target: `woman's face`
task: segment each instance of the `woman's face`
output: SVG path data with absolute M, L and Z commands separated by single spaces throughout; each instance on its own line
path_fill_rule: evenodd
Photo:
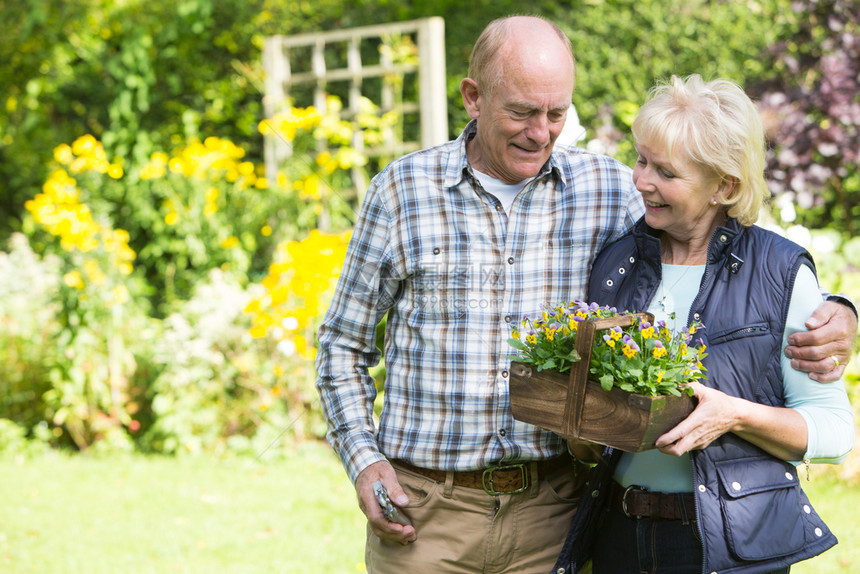
M 667 151 L 638 142 L 637 149 L 639 156 L 633 172 L 633 180 L 645 203 L 645 219 L 649 226 L 663 231 L 675 240 L 689 242 L 695 238 L 709 240 L 722 214 L 722 209 L 710 202 L 715 199 L 719 200 L 719 180 L 711 177 L 681 154 L 676 153 L 670 162 Z

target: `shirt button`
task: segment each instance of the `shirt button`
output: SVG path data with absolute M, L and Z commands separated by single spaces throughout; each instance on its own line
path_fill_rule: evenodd
M 556 574 L 565 574 L 566 572 L 565 568 L 558 568 L 556 572 Z
M 437 247 L 433 249 L 433 254 L 437 255 L 440 254 L 441 250 L 441 249 Z
M 719 242 L 725 243 L 728 241 L 728 237 L 724 234 L 722 234 L 719 239 L 721 241 Z
M 500 436 L 504 437 L 505 435 L 506 437 L 506 430 L 504 429 L 500 429 L 499 432 Z
M 508 263 L 512 265 L 514 263 L 514 259 L 513 257 L 509 257 L 507 261 Z
M 741 484 L 737 482 L 733 482 L 732 484 L 732 488 L 736 491 L 742 490 L 741 489 Z
M 510 315 L 506 315 L 504 319 L 506 321 L 504 322 L 510 323 L 512 320 L 512 316 Z
M 631 264 L 635 262 L 635 259 L 632 255 L 628 260 Z
M 809 505 L 804 505 L 803 507 L 803 511 L 807 514 L 809 514 L 811 513 L 811 509 Z
M 821 528 L 817 527 L 816 529 L 815 527 L 815 534 L 817 537 L 821 537 L 823 534 L 823 532 Z
M 509 374 L 507 370 L 503 370 L 501 373 L 501 374 L 503 378 L 507 378 Z
M 700 319 L 700 315 L 699 313 L 695 313 L 693 316 L 693 317 L 695 321 L 699 321 Z
M 706 492 L 707 489 L 705 485 L 701 484 L 698 487 L 699 492 L 703 492 L 702 493 Z
M 595 489 L 591 493 L 591 497 L 595 499 L 599 497 L 600 491 Z
M 625 274 L 626 271 L 625 268 L 622 267 L 618 269 L 618 273 L 622 275 Z
M 793 480 L 793 477 L 791 473 L 787 472 L 785 474 L 786 479 L 789 480 Z
M 614 282 L 610 279 L 606 281 L 606 285 L 609 287 L 612 287 L 614 284 Z

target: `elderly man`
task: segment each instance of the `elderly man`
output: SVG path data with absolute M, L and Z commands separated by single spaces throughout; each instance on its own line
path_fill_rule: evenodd
M 468 77 L 461 82 L 462 101 L 472 120 L 457 140 L 398 159 L 373 179 L 357 221 L 336 294 L 319 333 L 318 387 L 329 426 L 328 438 L 355 485 L 361 509 L 368 518 L 366 562 L 371 573 L 511 572 L 546 573 L 553 566 L 574 513 L 585 473 L 559 436 L 513 419 L 508 396 L 509 326 L 526 314 L 538 314 L 544 305 L 583 297 L 594 255 L 605 245 L 623 235 L 644 211 L 627 167 L 610 158 L 554 144 L 564 125 L 574 86 L 574 58 L 569 40 L 555 24 L 538 17 L 509 17 L 489 23 L 474 47 Z M 833 355 L 846 362 L 856 321 L 851 309 L 827 302 L 818 312 L 826 325 L 814 332 L 824 346 L 800 350 L 808 360 Z M 385 397 L 380 421 L 373 423 L 373 402 L 378 391 L 367 370 L 379 361 L 374 329 L 387 312 Z M 372 487 L 379 480 L 410 524 L 383 515 Z M 832 370 L 832 358 L 808 365 L 808 369 Z

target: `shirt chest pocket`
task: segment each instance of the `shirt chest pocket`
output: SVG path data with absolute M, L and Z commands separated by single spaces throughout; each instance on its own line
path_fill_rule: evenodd
M 409 298 L 413 312 L 423 320 L 447 320 L 459 318 L 466 314 L 473 296 L 474 275 L 467 253 L 448 249 L 445 245 L 429 247 L 416 252 L 409 287 Z

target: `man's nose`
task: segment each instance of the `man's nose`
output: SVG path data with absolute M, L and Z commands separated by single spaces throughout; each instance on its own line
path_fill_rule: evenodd
M 528 138 L 540 145 L 547 145 L 549 142 L 551 137 L 549 120 L 546 114 L 535 114 L 530 118 L 527 130 L 527 134 Z

